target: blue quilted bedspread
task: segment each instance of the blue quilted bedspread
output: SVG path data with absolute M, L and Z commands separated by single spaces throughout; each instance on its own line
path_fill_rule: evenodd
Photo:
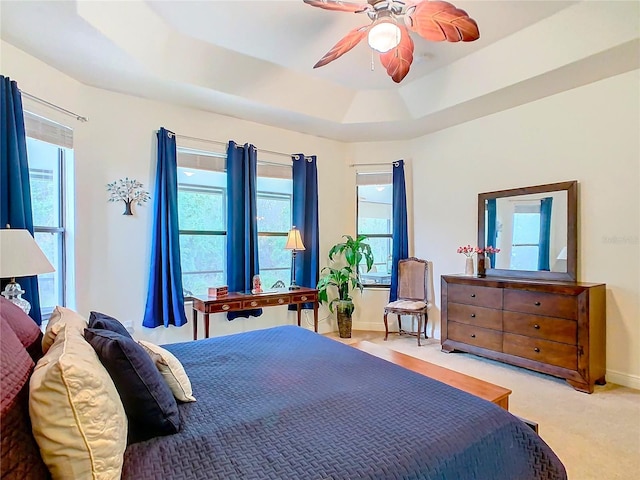
M 229 336 L 167 346 L 182 362 L 192 382 L 196 402 L 179 405 L 183 429 L 177 434 L 153 439 L 129 446 L 125 454 L 124 479 L 412 479 L 485 480 L 566 479 L 565 469 L 551 449 L 525 424 L 498 406 L 355 349 L 298 327 L 287 326 Z

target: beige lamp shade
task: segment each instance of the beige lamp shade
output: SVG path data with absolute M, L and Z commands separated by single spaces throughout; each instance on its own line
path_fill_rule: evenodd
M 11 278 L 29 276 L 48 273 L 56 271 L 27 229 L 0 229 L 0 278 Z
M 300 233 L 298 229 L 294 225 L 290 231 L 289 230 L 286 246 L 285 244 L 285 249 L 298 251 L 301 250 L 305 250 L 305 247 L 302 241 Z

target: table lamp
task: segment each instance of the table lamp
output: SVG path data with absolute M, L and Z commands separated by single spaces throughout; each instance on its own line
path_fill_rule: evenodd
M 31 308 L 29 302 L 21 297 L 24 292 L 15 280 L 16 277 L 22 277 L 54 272 L 55 270 L 27 229 L 0 229 L 0 278 L 10 278 L 11 280 L 1 294 L 10 301 L 20 307 L 27 315 Z
M 292 251 L 293 267 L 292 282 L 289 288 L 291 290 L 299 289 L 300 287 L 296 285 L 295 276 L 296 269 L 295 268 L 295 260 L 297 251 L 304 251 L 305 249 L 299 230 L 293 225 L 290 231 L 289 231 L 286 244 L 285 249 Z

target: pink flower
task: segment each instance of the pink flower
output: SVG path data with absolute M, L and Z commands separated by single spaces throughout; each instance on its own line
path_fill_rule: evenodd
M 466 257 L 471 257 L 475 254 L 477 254 L 482 253 L 482 249 L 468 245 L 466 246 L 462 246 L 458 247 L 457 252 L 458 253 L 463 253 Z
M 489 246 L 483 249 L 476 246 L 476 247 L 469 245 L 464 246 L 457 247 L 457 253 L 461 253 L 468 257 L 472 257 L 475 254 L 495 254 L 500 252 L 500 249 Z

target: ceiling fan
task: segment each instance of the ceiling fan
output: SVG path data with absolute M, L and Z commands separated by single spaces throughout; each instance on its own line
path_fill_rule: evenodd
M 479 39 L 479 31 L 476 22 L 464 11 L 445 1 L 433 0 L 416 0 L 410 1 L 388 0 L 369 0 L 365 2 L 330 0 L 303 0 L 306 4 L 324 9 L 355 13 L 366 13 L 372 22 L 368 25 L 353 29 L 323 56 L 313 67 L 317 68 L 326 65 L 352 49 L 366 36 L 371 47 L 380 53 L 380 59 L 389 76 L 397 83 L 403 80 L 408 73 L 413 59 L 414 44 L 409 32 L 412 31 L 430 41 L 468 42 Z

